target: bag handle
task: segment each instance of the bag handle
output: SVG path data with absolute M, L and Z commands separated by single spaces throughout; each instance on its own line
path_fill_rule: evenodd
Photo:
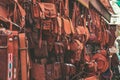
M 75 24 L 76 20 L 76 9 L 77 5 L 76 7 L 76 2 L 74 2 L 73 12 L 72 17 L 72 22 L 74 27 L 76 27 L 76 22 Z
M 90 17 L 90 25 L 88 26 L 89 28 L 90 33 L 94 32 L 93 31 L 92 27 L 93 23 L 92 23 L 94 19 L 93 17 L 92 10 L 91 9 L 87 10 L 89 11 Z

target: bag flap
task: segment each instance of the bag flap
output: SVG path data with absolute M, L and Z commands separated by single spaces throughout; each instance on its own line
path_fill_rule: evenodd
M 57 14 L 55 4 L 51 3 L 39 3 L 40 11 L 41 9 L 42 15 L 44 15 L 46 17 L 52 17 L 50 18 L 57 17 Z
M 76 30 L 79 35 L 82 35 L 80 34 L 85 35 L 85 28 L 83 26 L 80 26 L 76 27 Z
M 66 34 L 71 34 L 71 24 L 69 20 L 67 19 L 62 18 L 64 27 L 64 30 Z

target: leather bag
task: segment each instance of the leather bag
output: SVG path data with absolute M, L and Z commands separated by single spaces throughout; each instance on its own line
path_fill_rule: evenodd
M 97 69 L 99 73 L 100 72 L 101 73 L 106 71 L 109 67 L 109 63 L 106 57 L 104 57 L 106 56 L 100 53 L 96 53 L 93 57 L 92 59 L 96 61 L 97 65 Z
M 75 39 L 70 43 L 70 50 L 73 51 L 72 58 L 74 62 L 79 62 L 81 58 L 81 53 L 83 49 L 83 42 L 82 44 L 79 40 Z
M 83 26 L 77 26 L 76 29 L 76 38 L 80 40 L 82 42 L 86 42 L 88 38 L 88 34 L 87 36 L 88 32 L 87 28 L 86 28 Z
M 39 2 L 41 3 L 36 4 L 38 3 L 34 3 L 33 6 L 33 17 L 35 18 L 39 18 L 43 19 L 48 18 L 56 18 L 57 16 L 57 14 L 55 4 L 51 3 L 47 3 Z
M 62 25 L 63 23 L 63 27 L 65 34 L 67 34 L 68 35 L 73 33 L 74 34 L 75 33 L 71 20 L 69 19 L 62 18 L 62 23 L 63 21 Z
M 94 11 L 96 10 L 91 9 L 90 8 L 89 13 L 91 17 L 91 20 L 89 20 L 90 22 L 92 20 L 92 24 L 91 22 L 90 23 L 88 27 L 90 32 L 90 36 L 88 42 L 91 43 L 96 43 L 100 44 L 102 41 L 102 31 L 101 26 L 100 22 L 101 24 L 101 19 L 100 15 L 96 12 Z M 91 6 L 91 8 L 92 8 L 92 7 Z M 93 15 L 94 15 L 94 16 L 93 17 Z

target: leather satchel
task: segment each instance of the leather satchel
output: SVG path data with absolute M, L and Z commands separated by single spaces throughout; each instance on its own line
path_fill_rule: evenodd
M 46 3 L 40 2 L 42 3 L 37 3 L 39 4 L 35 3 L 33 5 L 33 17 L 35 18 L 39 18 L 43 19 L 48 18 L 56 18 L 57 16 L 57 14 L 55 4 L 51 3 Z

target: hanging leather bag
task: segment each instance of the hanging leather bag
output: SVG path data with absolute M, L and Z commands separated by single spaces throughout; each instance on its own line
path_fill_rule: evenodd
M 38 3 L 34 3 L 33 6 L 33 17 L 35 18 L 39 18 L 43 19 L 48 18 L 56 18 L 57 16 L 57 14 L 55 4 L 51 3 L 45 3 L 42 2 Z
M 102 52 L 98 52 L 100 53 L 96 53 L 93 57 L 92 59 L 96 61 L 97 65 L 97 69 L 99 73 L 100 72 L 101 73 L 106 71 L 109 67 L 109 63 L 105 55 L 102 55 L 106 53 Z
M 90 8 L 89 13 L 91 17 L 91 20 L 89 20 L 90 22 L 92 19 L 92 23 L 91 21 L 89 25 L 88 27 L 90 32 L 90 36 L 88 42 L 91 43 L 101 43 L 102 39 L 102 35 L 101 37 L 102 33 L 102 31 L 100 25 L 101 27 L 100 22 L 100 15 L 96 12 L 94 11 L 96 10 L 91 9 Z M 93 17 L 93 15 L 94 15 L 94 16 Z
M 63 29 L 64 34 L 68 35 L 73 34 L 75 33 L 71 20 L 68 18 L 69 19 L 65 18 L 60 18 L 62 19 L 62 23 Z
M 74 62 L 79 62 L 81 58 L 81 53 L 83 49 L 83 42 L 82 44 L 79 40 L 75 39 L 70 43 L 70 50 L 74 52 L 73 53 L 71 56 Z

